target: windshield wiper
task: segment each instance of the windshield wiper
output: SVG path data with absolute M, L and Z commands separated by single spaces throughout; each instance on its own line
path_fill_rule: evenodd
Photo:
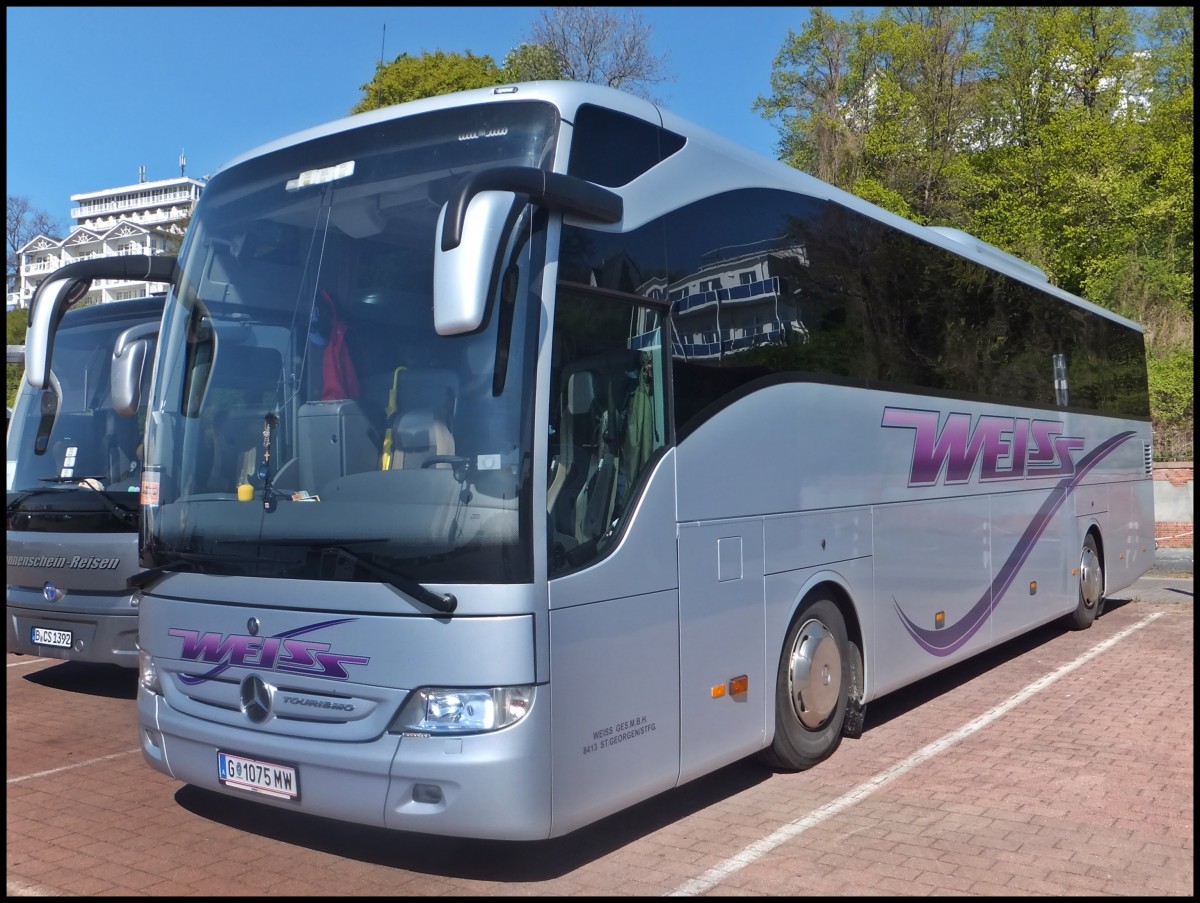
M 207 567 L 215 563 L 225 564 L 234 563 L 249 565 L 256 565 L 260 563 L 260 559 L 256 557 L 203 554 L 173 551 L 159 554 L 169 560 L 164 563 L 130 576 L 126 582 L 129 588 L 144 589 L 167 574 L 175 572 L 194 572 L 205 573 Z
M 110 512 L 129 527 L 136 527 L 138 523 L 138 514 L 118 504 L 109 490 L 80 487 L 80 491 L 85 491 L 89 493 L 97 493 L 108 507 Z M 71 492 L 71 490 L 62 486 L 35 488 L 23 491 L 7 504 L 6 515 L 10 517 L 17 513 L 22 505 L 30 499 L 40 495 Z M 75 482 L 76 478 L 48 477 L 41 480 L 56 483 Z
M 284 546 L 304 546 L 316 551 L 338 551 L 390 586 L 415 598 L 426 605 L 438 611 L 452 613 L 457 609 L 457 599 L 452 593 L 436 593 L 415 580 L 391 568 L 383 566 L 363 557 L 349 548 L 345 543 L 361 544 L 385 542 L 385 539 L 357 539 L 347 540 L 342 543 L 323 543 L 300 539 L 260 539 L 252 541 L 261 545 Z
M 91 490 L 97 493 L 103 500 L 109 509 L 109 511 L 127 526 L 136 528 L 140 522 L 138 513 L 128 509 L 118 504 L 110 491 L 105 489 Z M 140 505 L 140 495 L 139 497 L 139 507 Z
M 23 503 L 32 498 L 41 495 L 68 491 L 60 488 L 40 487 L 22 491 L 16 495 L 7 504 L 6 514 L 10 517 L 15 513 Z

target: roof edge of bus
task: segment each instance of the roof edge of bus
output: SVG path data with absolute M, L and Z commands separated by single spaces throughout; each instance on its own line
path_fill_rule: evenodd
M 993 258 L 999 262 L 1026 272 L 1032 278 L 1048 283 L 1050 282 L 1049 276 L 1040 268 L 961 229 L 945 226 L 928 226 L 927 228 L 936 233 L 942 235 L 971 249 L 981 256 Z
M 592 94 L 599 103 L 602 95 L 610 100 L 615 97 L 625 98 L 626 104 L 644 105 L 645 116 L 657 116 L 659 106 L 651 101 L 609 86 L 583 82 L 562 80 L 540 80 L 468 89 L 394 104 L 361 113 L 355 113 L 333 120 L 329 120 L 270 141 L 240 154 L 218 167 L 214 175 L 250 159 L 312 139 L 429 110 L 466 105 L 497 97 L 515 99 L 533 98 L 553 101 L 568 93 L 577 96 Z

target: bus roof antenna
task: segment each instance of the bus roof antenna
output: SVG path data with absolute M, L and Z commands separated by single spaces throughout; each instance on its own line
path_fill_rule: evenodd
M 386 31 L 386 21 L 382 26 L 381 49 L 379 63 L 379 69 L 381 74 L 384 65 L 385 53 Z M 377 81 L 377 106 L 382 106 L 381 93 L 381 82 Z

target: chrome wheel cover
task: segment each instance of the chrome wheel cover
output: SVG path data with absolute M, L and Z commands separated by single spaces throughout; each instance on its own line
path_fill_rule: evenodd
M 833 714 L 839 702 L 843 664 L 836 640 L 823 623 L 817 620 L 810 620 L 803 625 L 792 648 L 788 668 L 788 691 L 793 711 L 798 721 L 806 728 L 812 730 L 819 729 Z
M 1092 546 L 1085 546 L 1082 553 L 1080 568 L 1080 591 L 1082 600 L 1086 608 L 1091 609 L 1097 605 L 1102 597 L 1103 587 L 1103 575 L 1098 556 Z

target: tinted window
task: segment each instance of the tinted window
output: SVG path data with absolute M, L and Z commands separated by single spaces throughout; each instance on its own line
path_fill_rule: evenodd
M 577 112 L 568 168 L 570 174 L 607 187 L 616 187 L 626 184 L 680 149 L 686 141 L 683 137 L 643 120 L 621 113 L 591 105 L 583 105 Z
M 652 461 L 667 439 L 660 312 L 561 283 L 556 303 L 551 383 L 550 470 L 548 477 L 548 567 L 551 575 L 588 564 L 612 548 Z
M 567 279 L 670 300 L 674 423 L 682 433 L 711 405 L 721 405 L 760 381 L 801 378 L 1050 408 L 1061 406 L 1055 394 L 1054 361 L 1058 354 L 1066 360 L 1070 408 L 1144 419 L 1150 415 L 1142 333 L 836 204 L 776 190 L 751 189 L 704 199 L 629 234 L 612 235 L 565 228 L 564 266 L 579 269 Z
M 706 199 L 668 216 L 665 226 L 672 317 L 676 424 L 682 428 L 705 407 L 759 379 L 784 374 L 904 391 L 929 392 L 1032 406 L 1056 407 L 1053 357 L 1066 356 L 1071 407 L 1121 416 L 1148 417 L 1143 335 L 1118 323 L 831 202 L 769 190 L 748 190 Z

